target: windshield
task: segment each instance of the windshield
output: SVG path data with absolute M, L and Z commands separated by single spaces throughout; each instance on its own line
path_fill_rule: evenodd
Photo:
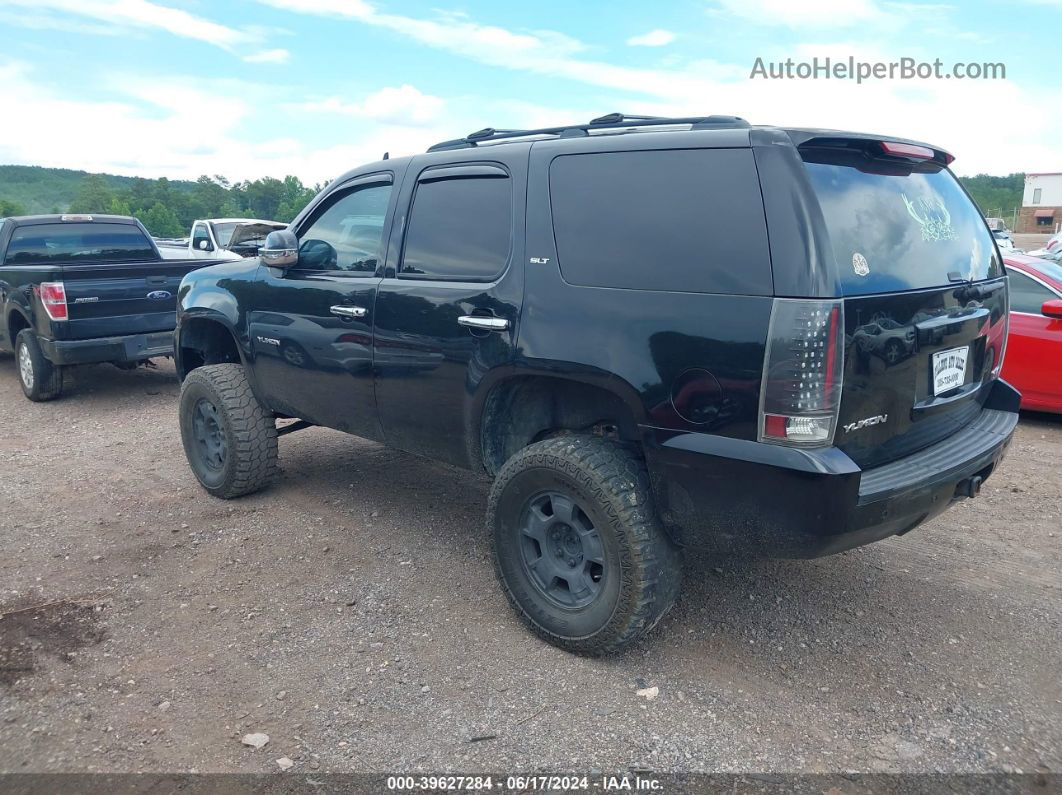
M 934 164 L 906 165 L 814 149 L 803 154 L 808 175 L 820 204 L 836 259 L 843 295 L 862 295 L 946 286 L 957 278 L 976 281 L 1002 276 L 1002 268 L 992 239 L 976 207 L 950 172 Z
M 212 225 L 214 232 L 215 238 L 219 246 L 223 248 L 228 246 L 237 225 L 236 223 L 216 223 Z
M 156 260 L 157 256 L 150 242 L 137 226 L 126 224 L 97 223 L 57 223 L 22 226 L 15 229 L 8 247 L 6 264 L 41 264 L 67 262 L 114 262 Z

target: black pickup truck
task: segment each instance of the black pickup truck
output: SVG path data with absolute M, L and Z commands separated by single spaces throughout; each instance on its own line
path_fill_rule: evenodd
M 0 326 L 0 350 L 14 352 L 23 393 L 33 402 L 57 398 L 62 392 L 64 366 L 106 362 L 128 369 L 152 357 L 172 355 L 177 286 L 189 271 L 215 263 L 208 260 L 165 260 L 138 219 L 123 216 L 67 214 L 0 218 L 0 304 L 3 322 Z

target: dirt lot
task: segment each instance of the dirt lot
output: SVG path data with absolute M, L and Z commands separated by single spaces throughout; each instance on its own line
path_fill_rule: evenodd
M 1043 248 L 1051 237 L 1051 234 L 1027 234 L 1014 234 L 1013 239 L 1016 246 L 1027 252 Z
M 548 647 L 521 629 L 494 582 L 483 524 L 486 483 L 474 477 L 326 430 L 312 429 L 281 439 L 282 478 L 270 491 L 228 504 L 198 490 L 185 463 L 174 419 L 178 387 L 169 364 L 125 374 L 105 365 L 77 372 L 61 402 L 33 405 L 19 394 L 11 357 L 0 358 L 0 533 L 0 771 L 279 771 L 275 759 L 287 756 L 299 770 L 350 771 L 604 769 L 763 771 L 1058 771 L 1062 766 L 1062 521 L 1062 421 L 1043 415 L 1024 416 L 1010 455 L 983 494 L 903 538 L 818 561 L 742 563 L 690 558 L 684 597 L 650 638 L 617 658 L 587 661 Z M 240 744 L 247 732 L 266 732 L 271 742 L 259 751 Z M 635 693 L 646 686 L 660 688 L 653 701 Z

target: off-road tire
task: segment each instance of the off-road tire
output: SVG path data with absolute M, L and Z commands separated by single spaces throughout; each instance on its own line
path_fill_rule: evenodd
M 181 391 L 179 412 L 182 441 L 190 466 L 203 488 L 216 497 L 228 499 L 258 491 L 268 485 L 275 475 L 277 458 L 277 433 L 274 416 L 259 403 L 252 390 L 242 364 L 225 363 L 205 366 L 195 369 L 185 378 Z M 216 467 L 208 463 L 195 434 L 194 417 L 201 401 L 207 401 L 215 410 L 219 432 L 224 437 L 226 451 L 223 461 Z
M 37 336 L 31 329 L 23 329 L 17 335 L 15 345 L 15 361 L 20 385 L 25 396 L 31 401 L 40 402 L 53 400 L 61 395 L 63 386 L 63 368 L 50 362 L 44 355 Z M 28 383 L 23 369 L 28 369 Z
M 596 656 L 613 652 L 648 633 L 673 605 L 680 588 L 682 571 L 680 550 L 668 539 L 655 513 L 648 475 L 642 459 L 617 443 L 590 436 L 566 436 L 535 443 L 517 453 L 503 466 L 491 488 L 487 512 L 488 529 L 493 535 L 495 570 L 508 600 L 530 629 L 548 642 L 574 653 Z M 604 549 L 606 563 L 603 587 L 593 603 L 583 608 L 558 608 L 533 582 L 519 548 L 525 509 L 544 491 L 570 495 L 593 524 Z

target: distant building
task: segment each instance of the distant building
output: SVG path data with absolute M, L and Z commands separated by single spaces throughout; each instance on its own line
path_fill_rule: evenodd
M 1019 213 L 1015 231 L 1020 233 L 1055 232 L 1062 224 L 1062 171 L 1052 173 L 1032 173 L 1026 174 L 1022 208 Z

